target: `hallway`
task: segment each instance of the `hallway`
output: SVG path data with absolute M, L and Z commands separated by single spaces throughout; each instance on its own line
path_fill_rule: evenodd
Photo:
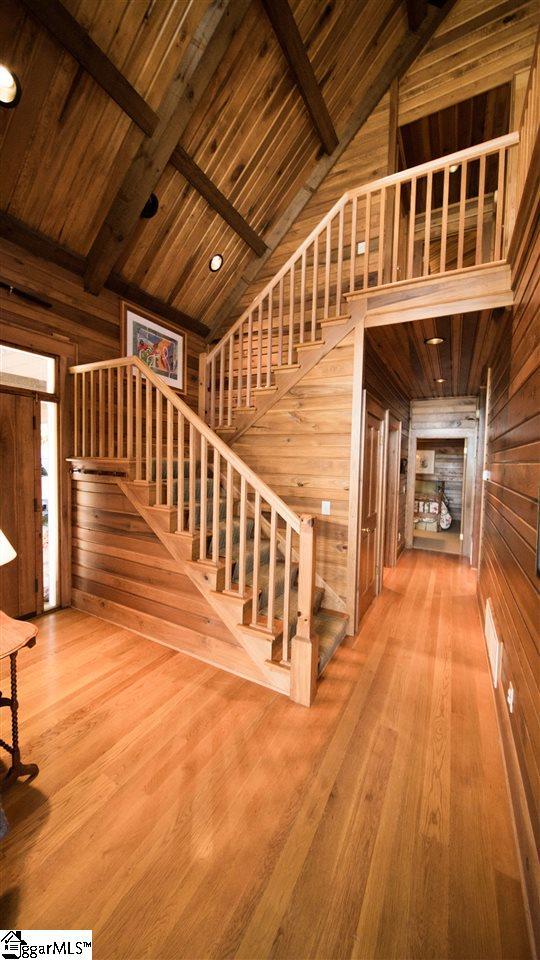
M 384 590 L 366 615 L 359 636 L 341 646 L 327 670 L 311 711 L 275 693 L 72 609 L 40 618 L 37 648 L 19 660 L 23 752 L 42 768 L 38 779 L 28 787 L 18 783 L 6 796 L 6 811 L 12 825 L 1 869 L 5 922 L 17 927 L 92 928 L 97 960 L 194 957 L 523 958 L 529 955 L 516 852 L 489 675 L 475 593 L 477 573 L 457 558 L 410 549 L 385 576 Z

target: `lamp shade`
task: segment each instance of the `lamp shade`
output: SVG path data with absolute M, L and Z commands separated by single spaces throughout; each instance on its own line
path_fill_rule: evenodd
M 17 555 L 15 550 L 1 529 L 0 531 L 0 565 L 6 564 L 13 560 Z

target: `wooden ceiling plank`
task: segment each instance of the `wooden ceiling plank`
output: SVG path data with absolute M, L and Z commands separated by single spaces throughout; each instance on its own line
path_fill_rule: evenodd
M 266 245 L 260 236 L 250 226 L 241 214 L 215 184 L 181 146 L 177 146 L 171 157 L 170 162 L 190 184 L 222 218 L 253 250 L 258 256 L 262 256 L 267 250 Z
M 331 154 L 338 146 L 338 138 L 295 20 L 287 0 L 262 0 L 265 9 L 275 34 L 295 79 L 296 84 L 312 120 L 322 144 L 327 154 Z
M 407 13 L 409 28 L 412 31 L 417 31 L 421 25 L 427 13 L 427 0 L 406 0 Z
M 214 318 L 212 329 L 216 330 L 224 325 L 248 286 L 253 283 L 302 210 L 386 93 L 395 79 L 400 77 L 406 72 L 436 31 L 457 0 L 447 0 L 442 7 L 430 9 L 418 33 L 409 33 L 381 69 L 366 94 L 353 112 L 340 136 L 338 145 L 332 154 L 321 157 L 311 174 L 265 237 L 268 249 L 264 256 L 249 264 Z
M 249 5 L 249 0 L 238 0 L 223 9 L 213 5 L 193 38 L 188 51 L 188 68 L 178 71 L 159 109 L 160 119 L 153 136 L 145 139 L 139 148 L 119 188 L 88 254 L 85 278 L 85 288 L 94 294 L 98 293 L 126 248 L 139 221 L 141 211 L 147 199 L 155 188 L 183 133 L 195 108 L 199 102 L 231 40 L 238 28 Z
M 63 247 L 59 243 L 32 229 L 5 212 L 0 211 L 0 237 L 5 239 L 21 247 L 34 255 L 57 265 L 80 277 L 84 277 L 86 262 L 84 257 Z M 207 326 L 176 308 L 143 290 L 136 285 L 126 280 L 118 274 L 112 273 L 105 284 L 107 288 L 121 297 L 157 314 L 169 321 L 204 338 L 208 335 L 209 331 Z
M 94 41 L 87 32 L 63 5 L 59 0 L 20 0 L 28 11 L 77 61 L 118 105 L 140 128 L 147 136 L 151 136 L 158 123 L 158 115 Z

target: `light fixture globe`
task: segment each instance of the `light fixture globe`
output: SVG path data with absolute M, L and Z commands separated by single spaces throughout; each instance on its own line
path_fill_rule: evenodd
M 0 105 L 8 109 L 16 107 L 20 100 L 22 94 L 22 90 L 20 82 L 17 76 L 7 67 L 3 64 L 0 64 Z
M 424 343 L 427 345 L 437 345 L 441 344 L 445 342 L 445 339 L 441 337 L 435 336 L 433 337 L 425 338 Z
M 223 264 L 223 255 L 219 254 L 214 254 L 211 258 L 209 262 L 209 268 L 211 272 L 216 272 L 220 270 Z

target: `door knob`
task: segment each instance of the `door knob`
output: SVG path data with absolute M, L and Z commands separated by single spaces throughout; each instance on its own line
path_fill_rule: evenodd
M 369 533 L 371 532 L 371 528 L 367 527 L 363 527 L 362 529 L 361 527 L 361 532 L 364 533 Z

